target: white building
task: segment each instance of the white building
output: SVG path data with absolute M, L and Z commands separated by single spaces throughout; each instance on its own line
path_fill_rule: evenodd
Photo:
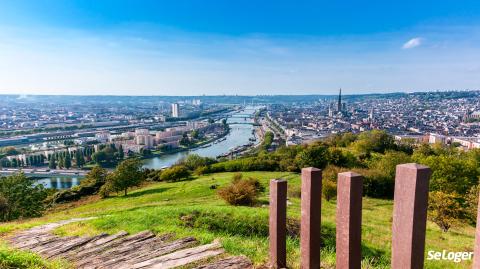
M 105 143 L 109 141 L 110 140 L 110 136 L 111 136 L 109 132 L 103 131 L 105 132 L 100 132 L 95 134 L 95 139 L 100 142 L 103 143 Z
M 178 103 L 174 103 L 171 105 L 172 111 L 172 117 L 179 117 L 179 113 L 180 113 L 179 109 L 179 105 Z

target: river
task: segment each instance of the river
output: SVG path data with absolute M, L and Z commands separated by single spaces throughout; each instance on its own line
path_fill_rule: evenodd
M 227 122 L 231 128 L 229 134 L 225 137 L 226 139 L 217 143 L 210 143 L 211 146 L 207 147 L 197 148 L 187 151 L 170 154 L 145 160 L 144 165 L 145 168 L 156 169 L 172 165 L 189 154 L 193 153 L 205 157 L 210 157 L 214 158 L 222 154 L 227 153 L 230 149 L 250 143 L 249 139 L 255 136 L 252 134 L 253 126 L 253 117 L 232 117 L 228 118 Z M 256 111 L 253 109 L 247 109 L 240 114 L 246 114 L 253 115 Z
M 230 127 L 230 131 L 228 135 L 226 135 L 224 140 L 217 143 L 209 143 L 212 146 L 197 148 L 187 151 L 168 154 L 144 160 L 144 168 L 157 169 L 170 166 L 174 164 L 189 154 L 194 153 L 204 157 L 210 157 L 214 158 L 228 152 L 230 149 L 250 143 L 249 139 L 255 136 L 253 133 L 254 128 L 252 124 L 254 115 L 257 110 L 257 107 L 246 107 L 245 110 L 235 113 L 233 117 L 229 117 L 227 121 Z M 42 184 L 47 188 L 66 189 L 70 188 L 79 184 L 82 178 L 76 177 L 71 178 L 67 177 L 55 177 L 51 178 L 43 178 L 36 181 Z

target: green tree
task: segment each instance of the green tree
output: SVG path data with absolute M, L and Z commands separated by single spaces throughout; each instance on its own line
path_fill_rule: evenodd
M 107 153 L 105 151 L 101 150 L 101 151 L 93 153 L 92 155 L 92 159 L 96 164 L 101 165 L 101 164 L 106 162 L 108 158 L 107 155 Z
M 413 162 L 412 161 L 411 157 L 407 154 L 403 152 L 395 151 L 388 151 L 384 154 L 379 154 L 373 155 L 373 153 L 368 165 L 371 169 L 376 169 L 393 179 L 395 177 L 396 165 Z
M 79 168 L 83 167 L 85 163 L 85 160 L 83 155 L 81 149 L 77 149 L 77 151 L 75 153 L 75 158 L 76 166 Z
M 45 208 L 43 202 L 47 196 L 47 193 L 42 184 L 35 185 L 33 181 L 29 179 L 22 173 L 0 178 L 0 221 L 9 221 L 14 219 L 30 217 L 36 217 L 41 215 Z
M 296 162 L 300 168 L 311 167 L 322 169 L 327 165 L 329 156 L 328 151 L 328 147 L 322 144 L 316 144 L 307 147 L 296 156 Z
M 50 158 L 48 167 L 51 169 L 56 169 L 57 165 L 56 163 L 56 159 L 55 155 L 52 155 Z
M 119 148 L 118 149 L 118 158 L 121 160 L 123 160 L 125 156 L 123 148 L 124 147 L 120 144 Z
M 65 158 L 64 159 L 64 166 L 66 169 L 70 169 L 72 166 L 72 164 L 70 154 L 66 154 Z
M 125 196 L 127 195 L 128 188 L 139 185 L 142 179 L 142 170 L 141 172 L 142 163 L 137 159 L 128 159 L 123 161 L 118 165 L 116 169 L 111 175 L 107 177 L 107 181 L 108 185 L 114 191 L 123 191 Z
M 212 159 L 207 157 L 202 157 L 197 154 L 189 154 L 188 156 L 179 162 L 179 164 L 183 164 L 184 165 L 189 169 L 193 171 L 194 170 L 199 167 L 204 166 L 206 166 L 215 162 L 216 161 Z
M 359 134 L 357 139 L 351 146 L 358 156 L 362 158 L 368 157 L 372 152 L 384 153 L 387 149 L 395 149 L 395 145 L 394 140 L 392 136 L 388 135 L 386 131 L 373 130 L 368 132 L 363 132 Z
M 198 130 L 193 130 L 191 133 L 191 137 L 195 139 L 198 139 L 200 136 L 200 134 Z
M 99 188 L 105 183 L 107 179 L 108 171 L 105 169 L 99 166 L 94 166 L 86 175 L 84 180 L 82 181 L 80 185 L 85 185 L 94 186 L 98 188 Z
M 57 164 L 60 169 L 63 169 L 65 166 L 65 162 L 63 161 L 65 161 L 64 157 L 60 156 L 58 162 L 58 164 Z

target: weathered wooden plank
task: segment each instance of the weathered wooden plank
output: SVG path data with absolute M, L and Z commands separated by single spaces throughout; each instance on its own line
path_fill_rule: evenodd
M 162 244 L 156 246 L 152 244 L 143 246 L 136 252 L 131 253 L 123 257 L 123 260 L 128 262 L 122 266 L 132 266 L 137 263 L 138 263 L 168 254 L 188 247 L 192 247 L 197 241 L 192 237 L 189 237 Z M 107 267 L 112 266 L 118 264 L 118 262 L 109 261 L 103 264 L 103 265 Z
M 46 244 L 52 241 L 57 240 L 58 237 L 51 235 L 43 235 L 45 236 L 33 238 L 25 240 L 19 239 L 21 241 L 14 242 L 13 241 L 11 245 L 14 247 L 22 249 L 31 249 L 38 246 L 45 244 Z
M 127 257 L 130 255 L 140 254 L 142 251 L 142 247 L 146 245 L 158 245 L 162 243 L 156 237 L 140 241 L 134 242 L 132 243 L 119 245 L 119 246 L 108 250 L 95 257 L 90 264 L 95 264 L 101 267 L 110 268 L 116 268 L 115 264 L 124 263 L 129 259 Z
M 68 251 L 79 247 L 89 242 L 94 238 L 92 237 L 82 237 L 84 238 L 80 238 L 73 240 L 70 242 L 50 252 L 46 255 L 46 258 L 53 258 L 58 256 Z
M 75 260 L 80 262 L 77 262 L 77 266 L 80 268 L 88 268 L 83 266 L 90 264 L 98 264 L 102 262 L 101 253 L 110 249 L 116 248 L 124 244 L 130 244 L 136 242 L 145 240 L 155 236 L 151 231 L 144 231 L 137 234 L 122 238 L 103 245 L 96 251 L 92 251 L 88 252 L 88 255 L 79 257 L 75 257 Z
M 216 241 L 210 244 L 182 250 L 165 255 L 136 264 L 134 264 L 132 268 L 167 269 L 185 265 L 194 262 L 204 259 L 216 256 L 225 253 L 218 241 Z
M 93 254 L 97 254 L 102 252 L 110 247 L 114 246 L 121 243 L 120 239 L 125 237 L 128 233 L 124 231 L 119 232 L 119 233 L 106 237 L 95 242 L 94 246 L 91 247 L 87 249 L 87 248 L 78 252 L 74 257 L 71 258 L 74 260 L 79 260 L 84 259 L 89 256 Z
M 247 257 L 243 256 L 233 256 L 235 257 L 231 257 L 219 260 L 209 264 L 199 266 L 194 269 L 250 269 L 254 268 L 252 263 Z
M 48 244 L 38 248 L 32 249 L 32 251 L 41 254 L 42 256 L 46 256 L 50 255 L 50 253 L 62 247 L 75 241 L 79 237 L 70 237 L 66 238 L 60 238 L 56 241 L 50 244 Z
M 85 244 L 80 245 L 74 248 L 72 248 L 56 256 L 56 257 L 60 257 L 70 259 L 75 256 L 78 252 L 83 250 L 87 247 L 88 249 L 88 245 L 92 246 L 93 245 L 92 243 L 99 240 L 104 238 L 108 236 L 108 234 L 103 233 L 90 238 L 90 241 Z

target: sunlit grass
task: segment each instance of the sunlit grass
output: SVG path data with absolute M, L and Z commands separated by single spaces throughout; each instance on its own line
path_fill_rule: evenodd
M 218 237 L 228 253 L 234 255 L 242 254 L 247 256 L 257 264 L 265 264 L 268 258 L 268 238 L 264 228 L 268 226 L 268 181 L 273 178 L 287 178 L 290 187 L 299 186 L 300 179 L 298 174 L 279 172 L 245 172 L 242 176 L 258 178 L 267 189 L 260 198 L 258 207 L 236 207 L 228 205 L 216 196 L 216 190 L 210 187 L 214 185 L 224 186 L 230 182 L 233 173 L 222 173 L 202 176 L 192 180 L 173 183 L 155 183 L 131 192 L 126 198 L 122 196 L 96 201 L 70 208 L 66 207 L 59 211 L 50 213 L 44 217 L 24 222 L 8 223 L 0 226 L 0 232 L 10 232 L 17 229 L 23 229 L 46 222 L 79 217 L 96 216 L 96 219 L 80 223 L 73 223 L 55 230 L 58 235 L 93 235 L 102 232 L 114 233 L 123 230 L 133 233 L 145 230 L 151 230 L 158 234 L 172 233 L 177 237 L 193 236 L 203 243 L 209 243 Z M 362 236 L 364 257 L 363 262 L 364 268 L 389 268 L 391 250 L 391 227 L 393 202 L 388 200 L 363 198 L 363 217 Z M 429 222 L 427 226 L 426 250 L 473 251 L 474 228 L 467 225 L 454 228 L 445 234 L 434 224 Z M 322 253 L 322 264 L 335 265 L 335 202 L 322 200 L 322 232 L 324 236 Z M 299 268 L 299 238 L 289 238 L 287 243 L 288 263 L 292 268 Z M 457 264 L 450 262 L 426 261 L 426 268 L 469 268 L 472 263 L 464 262 Z M 288 217 L 300 219 L 300 198 L 289 198 Z M 200 216 L 195 226 L 189 227 L 179 217 L 195 212 Z M 222 222 L 216 220 L 221 218 Z

